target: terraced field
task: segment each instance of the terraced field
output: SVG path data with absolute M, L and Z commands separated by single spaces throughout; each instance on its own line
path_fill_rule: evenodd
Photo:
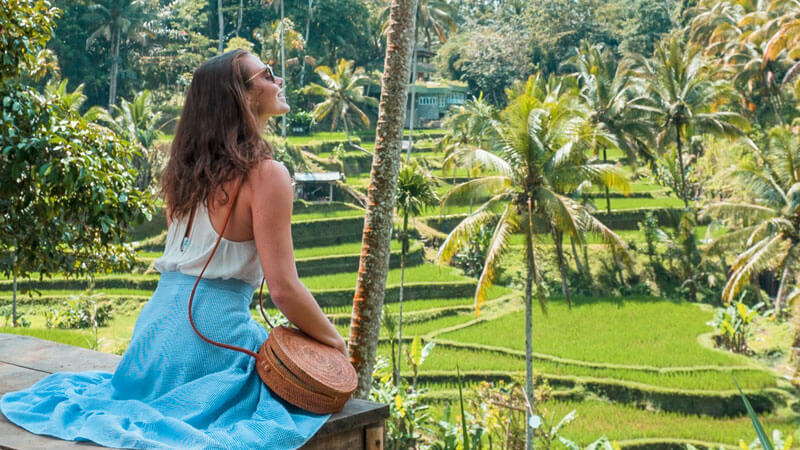
M 768 430 L 779 429 L 788 435 L 796 431 L 800 409 L 797 402 L 798 393 L 768 368 L 751 359 L 714 349 L 709 335 L 712 310 L 699 305 L 646 297 L 614 298 L 577 297 L 571 310 L 558 298 L 550 300 L 547 316 L 537 309 L 533 314 L 534 368 L 554 389 L 553 399 L 544 406 L 550 414 L 558 418 L 575 408 L 578 418 L 564 429 L 564 435 L 584 445 L 604 434 L 624 447 L 651 443 L 654 448 L 667 448 L 669 443 L 695 441 L 736 446 L 741 438 L 750 443 L 755 434 L 732 382 L 733 375 L 748 394 Z M 480 317 L 475 316 L 472 302 L 476 282 L 453 267 L 440 267 L 426 260 L 422 242 L 413 243 L 405 272 L 404 337 L 417 336 L 437 344 L 423 365 L 418 379 L 436 415 L 456 396 L 455 366 L 458 362 L 467 387 L 484 380 L 521 380 L 524 375 L 524 307 L 521 293 L 507 286 L 494 286 Z M 298 270 L 302 278 L 342 334 L 347 336 L 359 254 L 363 211 L 349 204 L 296 204 L 293 230 Z M 21 288 L 38 288 L 40 295 L 20 297 L 20 309 L 32 322 L 31 329 L 0 328 L 0 332 L 24 333 L 71 344 L 119 353 L 124 352 L 138 313 L 157 283 L 158 275 L 147 270 L 163 245 L 163 233 L 156 225 L 138 241 L 147 243 L 138 252 L 140 273 L 96 276 L 95 290 L 114 303 L 113 320 L 106 326 L 98 329 L 97 340 L 91 330 L 61 330 L 45 328 L 44 311 L 86 288 L 87 281 L 56 278 L 21 283 Z M 612 198 L 612 209 L 680 207 L 680 202 L 659 188 L 644 182 L 633 191 L 652 194 L 648 197 Z M 399 244 L 393 241 L 385 305 L 390 315 L 398 312 Z M 10 303 L 10 280 L 0 280 L 0 307 Z M 378 355 L 389 357 L 388 335 L 383 330 Z M 620 231 L 627 240 L 642 240 L 635 227 Z M 368 177 L 363 173 L 347 178 L 357 188 Z M 595 197 L 594 201 L 601 210 L 606 200 Z M 440 211 L 429 211 L 429 219 L 435 221 Z M 550 237 L 542 236 L 541 245 L 551 245 Z M 403 376 L 411 377 L 410 369 L 403 365 Z M 513 237 L 512 246 L 520 245 L 519 237 Z M 268 313 L 278 312 L 268 304 Z M 261 321 L 255 308 L 252 316 Z M 424 154 L 437 155 L 424 148 Z

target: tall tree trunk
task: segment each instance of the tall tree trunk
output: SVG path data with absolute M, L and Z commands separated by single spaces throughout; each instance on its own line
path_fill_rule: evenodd
M 237 23 L 235 31 L 235 36 L 238 37 L 241 29 L 243 16 L 243 6 L 244 0 L 240 0 L 239 2 L 239 6 L 237 14 Z
M 359 383 L 355 394 L 356 398 L 366 398 L 370 390 L 376 350 L 379 336 L 381 313 L 389 264 L 391 234 L 396 191 L 410 70 L 410 44 L 415 24 L 416 0 L 392 0 L 390 11 L 384 69 L 381 82 L 382 86 L 377 124 L 375 145 L 368 192 L 358 276 L 351 321 L 349 350 L 351 361 L 358 373 Z
M 793 245 L 787 253 L 787 256 L 785 260 L 779 287 L 776 297 L 774 306 L 776 317 L 780 317 L 782 314 L 781 312 L 784 307 L 785 299 L 792 278 L 791 274 L 792 256 Z
M 687 209 L 689 208 L 688 194 L 686 188 L 686 183 L 683 156 L 681 136 L 681 125 L 677 123 L 676 128 L 676 142 L 678 157 L 679 167 L 681 179 L 681 197 L 683 200 Z
M 222 5 L 222 0 L 217 0 L 218 25 L 218 53 L 223 54 L 225 37 L 224 36 L 224 21 Z
M 793 307 L 793 314 L 794 332 L 791 355 L 791 359 L 795 376 L 795 384 L 800 383 L 800 299 L 795 299 Z
M 401 236 L 400 235 L 401 241 L 400 281 L 398 301 L 399 310 L 398 317 L 398 363 L 396 366 L 397 373 L 394 379 L 399 380 L 399 375 L 401 362 L 403 359 L 403 337 L 402 333 L 403 313 L 403 298 L 404 278 L 405 258 L 408 247 L 407 227 L 408 221 L 408 213 L 404 214 L 403 228 Z M 416 389 L 416 373 L 414 381 Z
M 610 196 L 609 189 L 606 185 L 605 188 L 605 197 L 606 201 L 607 211 L 610 215 L 611 212 L 610 203 Z M 604 146 L 603 148 L 603 161 L 606 165 L 607 163 L 607 150 Z
M 121 36 L 121 32 L 118 28 L 114 33 L 112 40 L 112 62 L 110 78 L 108 107 L 111 108 L 111 106 L 115 104 L 119 63 L 119 53 Z
M 280 24 L 281 30 L 280 34 L 281 48 L 281 78 L 286 79 L 285 68 L 285 27 L 284 0 L 280 0 L 280 8 L 281 20 Z M 281 129 L 282 138 L 286 139 L 287 121 L 287 114 L 282 114 Z
M 417 61 L 418 57 L 416 52 L 418 37 L 418 27 L 415 26 L 413 43 L 412 48 L 412 70 L 411 91 L 410 102 L 409 125 L 409 132 L 408 147 L 406 157 L 406 163 L 409 162 L 412 151 L 413 143 L 413 139 L 415 104 L 415 95 L 416 91 L 415 87 L 416 79 Z M 415 12 L 415 18 L 416 16 L 416 10 Z
M 348 123 L 347 117 L 345 115 L 342 120 L 343 125 L 345 129 L 346 136 L 349 148 L 353 146 L 351 139 Z
M 304 41 L 304 50 L 308 46 L 308 42 L 310 29 L 310 23 L 312 18 L 313 8 L 313 0 L 308 0 L 308 11 L 305 30 Z M 304 81 L 304 77 L 306 65 L 306 54 L 305 50 L 304 51 L 301 66 L 299 86 L 303 86 Z
M 529 407 L 526 408 L 525 425 L 529 423 L 533 411 L 534 403 L 533 393 L 534 389 L 533 380 L 532 353 L 532 299 L 534 278 L 537 271 L 533 239 L 532 212 L 532 199 L 528 194 L 527 203 L 527 215 L 526 252 L 527 265 L 526 280 L 525 305 L 525 340 L 526 386 L 525 391 L 526 401 Z M 526 432 L 526 438 L 525 442 L 526 450 L 533 450 L 533 428 L 529 426 L 525 426 Z M 541 296 L 541 291 L 537 288 L 537 294 Z
M 17 278 L 16 271 L 13 275 L 12 288 L 12 327 L 17 327 L 17 314 L 16 307 L 17 301 L 16 303 L 17 297 Z
M 569 309 L 572 306 L 570 293 L 567 281 L 567 271 L 563 248 L 563 232 L 555 230 L 553 230 L 552 235 L 555 243 L 557 255 L 557 260 L 561 277 L 562 291 L 566 299 Z
M 576 247 L 574 238 L 570 237 L 570 241 L 574 262 L 575 260 L 576 267 L 578 271 L 580 274 L 585 276 L 585 272 L 584 267 L 580 260 Z

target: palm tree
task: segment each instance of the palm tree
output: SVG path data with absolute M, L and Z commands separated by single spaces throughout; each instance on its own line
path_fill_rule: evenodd
M 86 120 L 94 122 L 99 121 L 123 138 L 138 145 L 142 153 L 133 159 L 138 172 L 137 179 L 135 183 L 138 189 L 146 189 L 151 186 L 153 178 L 152 168 L 158 161 L 159 156 L 152 147 L 157 137 L 158 129 L 157 125 L 161 117 L 161 112 L 156 110 L 150 91 L 146 90 L 135 94 L 131 102 L 122 99 L 119 106 L 112 105 L 113 116 L 108 110 L 98 106 L 91 107 L 84 116 Z
M 352 147 L 356 147 L 351 141 L 349 119 L 351 115 L 358 117 L 367 127 L 370 122 L 367 116 L 356 104 L 365 104 L 371 106 L 377 106 L 378 102 L 373 98 L 364 95 L 364 86 L 368 84 L 370 80 L 362 67 L 353 70 L 354 61 L 340 59 L 335 68 L 335 72 L 327 66 L 318 66 L 315 71 L 325 83 L 325 87 L 314 83 L 302 88 L 304 93 L 325 97 L 323 101 L 316 105 L 312 113 L 317 123 L 332 113 L 331 130 L 335 129 L 340 119 L 347 135 L 348 144 Z
M 398 333 L 398 362 L 402 360 L 402 349 L 403 345 L 402 336 L 402 316 L 405 258 L 409 248 L 408 222 L 409 216 L 418 216 L 424 210 L 437 204 L 439 200 L 433 187 L 433 180 L 428 171 L 416 164 L 407 164 L 399 171 L 398 178 L 396 205 L 403 218 L 403 229 L 397 236 L 401 242 L 400 279 L 399 298 L 398 302 L 399 310 L 397 323 Z M 399 381 L 399 363 L 395 367 L 394 380 L 396 386 Z
M 357 398 L 367 398 L 370 389 L 380 328 L 381 315 L 389 264 L 391 235 L 399 165 L 410 70 L 409 64 L 412 48 L 410 44 L 415 23 L 414 6 L 416 0 L 392 0 L 385 56 L 385 68 L 381 82 L 381 93 L 374 151 L 363 231 L 361 254 L 350 329 L 349 349 L 351 360 L 359 376 L 359 384 L 355 394 Z
M 95 0 L 89 7 L 89 18 L 98 26 L 86 40 L 87 51 L 100 36 L 109 41 L 110 45 L 111 66 L 108 107 L 115 103 L 119 68 L 120 47 L 122 43 L 132 40 L 144 43 L 145 35 L 142 28 L 145 19 L 144 12 L 146 5 L 144 0 Z
M 485 101 L 481 92 L 478 98 L 474 98 L 459 106 L 455 107 L 450 115 L 444 120 L 443 127 L 448 131 L 439 142 L 439 146 L 445 151 L 441 169 L 443 173 L 452 170 L 454 183 L 458 167 L 463 167 L 467 169 L 468 178 L 479 175 L 482 165 L 477 161 L 484 157 L 484 153 L 497 146 L 498 138 L 495 132 L 498 116 L 498 112 L 492 105 Z M 470 199 L 470 214 L 472 211 Z
M 441 263 L 449 262 L 475 231 L 499 215 L 475 294 L 476 314 L 480 314 L 480 307 L 484 303 L 512 234 L 518 232 L 525 236 L 526 283 L 525 292 L 526 328 L 526 394 L 529 403 L 533 405 L 532 350 L 532 298 L 535 287 L 541 309 L 545 309 L 537 251 L 534 244 L 534 233 L 543 231 L 563 233 L 583 243 L 585 231 L 597 232 L 629 261 L 630 256 L 623 241 L 599 221 L 584 207 L 561 193 L 570 191 L 586 180 L 602 185 L 624 186 L 625 180 L 614 166 L 585 161 L 586 146 L 579 139 L 577 131 L 585 117 L 576 92 L 552 78 L 545 80 L 540 76 L 532 76 L 524 83 L 519 83 L 509 90 L 509 104 L 502 114 L 496 130 L 503 144 L 500 156 L 487 152 L 484 157 L 486 169 L 496 173 L 460 184 L 446 194 L 443 204 L 466 197 L 484 200 L 478 209 L 462 221 L 448 236 L 439 251 L 438 258 Z M 528 427 L 526 442 L 530 450 L 533 440 L 532 429 Z
M 593 135 L 591 147 L 594 155 L 598 156 L 602 153 L 602 162 L 607 163 L 607 149 L 612 148 L 619 148 L 625 152 L 631 161 L 635 161 L 638 156 L 652 162 L 654 157 L 647 146 L 652 134 L 652 123 L 645 113 L 645 98 L 627 63 L 617 63 L 613 54 L 601 44 L 590 45 L 584 41 L 571 61 L 577 68 L 575 75 L 581 83 L 581 97 L 589 109 L 589 127 L 587 131 Z M 606 187 L 605 192 L 607 212 L 611 212 L 609 191 Z M 603 138 L 608 134 L 612 139 Z
M 730 270 L 728 280 L 723 292 L 723 299 L 729 302 L 763 270 L 773 269 L 781 272 L 780 285 L 775 300 L 774 308 L 776 315 L 781 315 L 790 289 L 794 285 L 800 262 L 800 168 L 800 133 L 788 126 L 777 126 L 770 131 L 767 145 L 756 152 L 760 160 L 744 160 L 730 170 L 723 173 L 734 193 L 728 198 L 710 203 L 703 211 L 704 216 L 724 220 L 730 232 L 712 242 L 708 251 L 721 247 L 744 249 L 737 257 Z
M 690 11 L 694 16 L 689 26 L 690 41 L 704 48 L 704 53 L 710 61 L 721 69 L 716 71 L 715 76 L 721 79 L 730 79 L 734 85 L 747 99 L 745 106 L 755 112 L 764 97 L 776 120 L 781 124 L 783 120 L 781 113 L 782 108 L 781 87 L 778 73 L 784 71 L 785 61 L 775 59 L 780 55 L 783 60 L 782 46 L 770 47 L 771 36 L 780 34 L 782 16 L 776 17 L 776 12 L 785 9 L 789 11 L 793 8 L 783 8 L 780 3 L 790 3 L 796 0 L 781 1 L 745 0 L 732 1 L 704 0 Z
M 692 138 L 706 133 L 722 137 L 733 137 L 741 135 L 747 124 L 742 116 L 735 112 L 718 110 L 727 103 L 735 103 L 737 95 L 726 81 L 712 81 L 704 71 L 705 63 L 697 48 L 685 45 L 680 35 L 676 34 L 657 44 L 652 61 L 637 56 L 638 69 L 636 74 L 645 81 L 648 96 L 646 106 L 659 122 L 660 131 L 655 138 L 659 147 L 665 148 L 670 140 L 674 138 L 677 164 L 680 180 L 677 194 L 683 199 L 685 206 L 689 207 L 689 195 L 686 179 L 687 160 L 684 145 L 691 142 Z

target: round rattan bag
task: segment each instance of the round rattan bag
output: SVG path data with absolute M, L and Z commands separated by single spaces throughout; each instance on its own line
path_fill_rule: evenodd
M 247 354 L 255 358 L 257 371 L 263 382 L 278 396 L 290 404 L 317 414 L 326 414 L 340 411 L 357 387 L 357 374 L 347 357 L 337 350 L 310 337 L 298 329 L 282 325 L 274 328 L 263 310 L 263 278 L 259 298 L 260 313 L 271 329 L 268 336 L 257 354 L 247 349 L 214 341 L 201 334 L 195 326 L 192 315 L 192 305 L 195 292 L 204 272 L 214 255 L 230 218 L 239 190 L 239 184 L 233 194 L 231 205 L 214 247 L 198 277 L 190 296 L 188 308 L 190 324 L 199 337 L 213 345 Z M 188 240 L 191 218 L 183 239 Z M 195 210 L 190 214 L 193 219 Z

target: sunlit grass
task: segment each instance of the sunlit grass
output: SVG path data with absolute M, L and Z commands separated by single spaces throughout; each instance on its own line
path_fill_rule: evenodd
M 534 309 L 533 343 L 534 351 L 570 359 L 631 365 L 649 365 L 661 367 L 709 365 L 745 365 L 749 363 L 744 357 L 702 347 L 697 342 L 697 335 L 713 331 L 706 323 L 712 318 L 713 313 L 694 304 L 654 299 L 597 299 L 573 298 L 574 306 L 570 311 L 563 301 L 550 301 L 546 318 L 538 308 Z M 524 350 L 524 312 L 515 312 L 492 321 L 478 324 L 440 336 L 445 339 L 504 347 L 516 350 Z
M 440 268 L 430 264 L 411 267 L 405 269 L 405 282 L 409 283 L 418 282 L 437 282 L 460 281 L 466 280 L 459 270 L 448 267 Z M 339 274 L 323 275 L 319 276 L 302 278 L 303 283 L 310 289 L 329 289 L 354 288 L 357 280 L 357 274 L 353 273 L 341 273 Z M 390 269 L 387 280 L 387 285 L 399 284 L 400 278 L 400 269 Z
M 294 214 L 292 217 L 292 222 L 297 222 L 330 218 L 349 217 L 363 217 L 365 213 L 365 210 L 355 209 L 322 212 L 306 213 Z

